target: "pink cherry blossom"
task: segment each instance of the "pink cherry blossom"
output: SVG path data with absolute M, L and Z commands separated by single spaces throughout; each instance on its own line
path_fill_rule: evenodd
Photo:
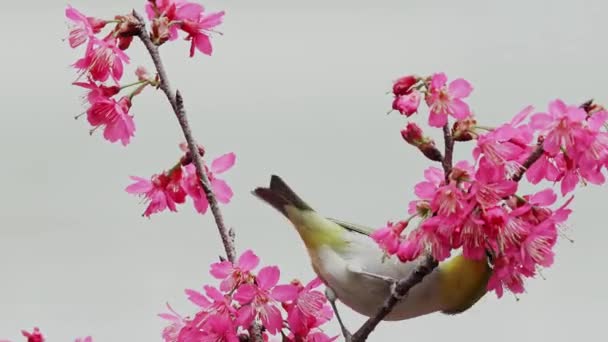
M 532 116 L 531 121 L 531 126 L 536 129 L 546 134 L 543 144 L 544 150 L 551 155 L 556 155 L 563 146 L 569 152 L 575 147 L 576 141 L 575 137 L 584 133 L 576 132 L 583 128 L 582 123 L 585 119 L 587 115 L 584 110 L 576 106 L 571 106 L 567 105 L 562 101 L 558 99 L 553 101 L 549 105 L 549 113 L 538 113 Z
M 408 117 L 417 112 L 420 104 L 421 96 L 419 92 L 414 90 L 408 94 L 400 95 L 395 97 L 394 102 L 393 100 L 392 108 L 402 114 Z
M 445 181 L 444 171 L 435 167 L 429 167 L 424 172 L 425 181 L 416 184 L 415 189 L 415 193 L 420 199 L 410 202 L 410 207 L 409 214 L 419 214 L 424 217 L 430 209 L 430 203 L 434 197 L 437 190 Z
M 492 207 L 499 203 L 504 198 L 514 194 L 517 190 L 517 182 L 506 179 L 504 167 L 499 167 L 495 166 L 486 158 L 481 158 L 475 177 L 476 181 L 472 186 L 471 192 L 475 197 L 476 201 L 483 207 Z
M 216 174 L 221 174 L 228 170 L 234 165 L 236 157 L 234 153 L 227 153 L 215 159 L 212 163 L 210 169 L 205 165 L 208 178 L 211 184 L 212 190 L 219 202 L 225 204 L 229 203 L 233 195 L 232 189 L 224 180 L 217 178 Z M 206 196 L 196 172 L 194 164 L 190 164 L 185 167 L 186 172 L 186 176 L 183 181 L 183 186 L 190 197 L 193 199 L 195 208 L 198 212 L 203 214 L 207 211 L 209 204 Z
M 238 259 L 236 265 L 234 265 L 229 261 L 218 262 L 211 265 L 210 274 L 217 279 L 221 279 L 220 289 L 225 292 L 229 292 L 235 289 L 242 284 L 251 282 L 253 278 L 251 271 L 257 267 L 259 263 L 259 259 L 257 255 L 250 250 L 245 250 Z
M 117 101 L 111 98 L 98 97 L 92 105 L 87 111 L 87 118 L 89 123 L 95 128 L 103 127 L 103 135 L 105 139 L 111 142 L 121 141 L 122 145 L 126 146 L 134 135 L 135 129 L 133 118 L 129 113 L 131 102 L 130 98 L 126 96 Z
M 143 215 L 147 217 L 153 214 L 168 209 L 173 212 L 177 212 L 176 204 L 184 203 L 186 198 L 186 191 L 181 187 L 182 177 L 182 169 L 178 167 L 170 171 L 154 175 L 149 179 L 133 176 L 130 178 L 136 182 L 128 186 L 125 190 L 129 193 L 144 196 L 146 200 L 150 202 Z
M 21 331 L 22 335 L 27 338 L 27 342 L 44 342 L 45 340 L 44 336 L 43 336 L 38 327 L 34 327 L 33 331 L 31 332 L 24 330 Z
M 327 299 L 323 293 L 314 289 L 320 286 L 322 282 L 319 278 L 315 278 L 304 287 L 298 282 L 291 282 L 297 288 L 297 297 L 290 303 L 283 305 L 288 313 L 287 321 L 291 330 L 294 335 L 299 337 L 308 336 L 311 330 L 320 326 L 330 320 L 333 316 L 333 310 L 327 304 Z
M 400 221 L 395 224 L 388 222 L 386 226 L 382 228 L 376 230 L 371 234 L 371 238 L 377 242 L 384 251 L 390 255 L 396 254 L 401 240 L 401 234 L 407 226 L 408 222 L 406 221 Z
M 280 302 L 290 301 L 295 299 L 297 295 L 297 288 L 292 285 L 282 285 L 276 286 L 280 273 L 278 268 L 274 266 L 269 266 L 261 269 L 256 278 L 256 284 L 244 284 L 239 287 L 234 295 L 234 299 L 242 305 L 239 309 L 237 321 L 240 326 L 245 327 L 249 327 L 256 317 L 260 318 L 262 323 L 269 333 L 274 335 L 282 328 L 282 315 L 277 305 Z
M 106 21 L 86 16 L 71 6 L 68 5 L 65 11 L 65 16 L 73 22 L 72 26 L 70 28 L 68 41 L 71 47 L 75 48 L 90 41 L 94 36 L 95 34 L 100 32 L 102 28 L 106 25 Z
M 557 181 L 560 176 L 560 172 L 555 164 L 555 161 L 548 153 L 544 152 L 539 159 L 529 167 L 525 174 L 526 178 L 529 182 L 533 184 L 537 184 L 544 179 L 553 182 Z
M 128 56 L 116 45 L 116 39 L 110 37 L 102 40 L 92 39 L 91 48 L 87 50 L 85 56 L 77 61 L 73 66 L 84 74 L 89 74 L 92 79 L 96 81 L 104 82 L 111 77 L 117 83 L 122 77 L 124 68 L 124 64 L 128 64 L 130 60 Z
M 225 342 L 238 342 L 239 339 L 236 333 L 237 329 L 233 321 L 229 317 L 221 315 L 211 315 L 207 317 L 203 326 L 192 325 L 181 330 L 177 340 L 179 342 L 198 342 L 202 341 Z
M 195 17 L 184 19 L 181 28 L 184 31 L 189 35 L 185 39 L 191 41 L 190 53 L 190 57 L 193 57 L 195 52 L 195 48 L 204 54 L 208 55 L 212 55 L 212 46 L 210 41 L 209 34 L 214 28 L 222 23 L 222 20 L 225 13 L 224 11 L 220 11 L 220 12 L 205 14 L 201 12 Z
M 184 327 L 188 324 L 188 321 L 179 314 L 167 303 L 167 307 L 169 311 L 168 313 L 162 313 L 158 315 L 160 317 L 170 322 L 169 325 L 164 328 L 162 332 L 162 337 L 165 342 L 178 342 L 178 337 L 181 330 Z
M 407 239 L 400 244 L 397 255 L 402 262 L 412 261 L 419 257 L 423 251 L 428 250 L 435 259 L 439 261 L 443 261 L 450 256 L 451 246 L 451 242 L 449 237 L 442 233 L 454 227 L 454 221 L 440 216 L 434 216 L 423 221 L 418 228 L 414 230 L 408 235 Z
M 434 127 L 441 127 L 448 123 L 448 115 L 452 115 L 455 119 L 465 119 L 470 115 L 470 111 L 469 107 L 462 99 L 469 96 L 473 89 L 471 85 L 465 80 L 460 78 L 453 81 L 446 87 L 447 79 L 445 73 L 437 73 L 432 76 L 430 83 L 429 92 L 426 97 L 426 101 L 430 108 L 429 124 Z
M 400 78 L 396 81 L 394 82 L 393 89 L 393 94 L 396 96 L 406 95 L 411 93 L 413 91 L 412 87 L 417 83 L 419 79 L 416 76 L 412 75 L 408 75 Z
M 92 104 L 98 101 L 98 99 L 108 99 L 120 92 L 120 86 L 108 86 L 94 82 L 93 80 L 89 78 L 88 82 L 74 82 L 73 84 L 90 90 L 89 91 L 86 96 L 87 101 Z

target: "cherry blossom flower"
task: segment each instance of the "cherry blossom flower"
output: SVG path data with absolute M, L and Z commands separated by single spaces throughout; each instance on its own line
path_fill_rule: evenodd
M 44 336 L 43 336 L 38 327 L 34 327 L 33 331 L 31 332 L 24 330 L 21 331 L 22 335 L 27 338 L 27 342 L 44 342 L 45 340 Z
M 206 55 L 211 55 L 213 50 L 209 36 L 209 32 L 211 32 L 213 28 L 221 24 L 225 11 L 221 11 L 215 13 L 205 14 L 201 12 L 195 18 L 184 19 L 181 28 L 184 31 L 189 35 L 185 38 L 191 41 L 190 53 L 190 57 L 193 57 L 195 53 L 195 49 Z
M 103 127 L 103 135 L 105 139 L 111 142 L 115 142 L 120 140 L 123 146 L 129 145 L 130 139 L 134 136 L 135 128 L 133 117 L 129 113 L 131 102 L 130 98 L 125 96 L 117 101 L 112 98 L 98 97 L 87 111 L 87 120 L 95 128 Z
M 294 300 L 297 295 L 297 288 L 292 285 L 276 285 L 279 279 L 280 272 L 278 268 L 274 266 L 268 266 L 261 269 L 256 278 L 256 284 L 244 284 L 239 287 L 234 295 L 234 299 L 243 306 L 239 307 L 237 321 L 240 326 L 245 327 L 249 327 L 257 316 L 270 334 L 275 334 L 282 328 L 282 316 L 277 303 Z
M 548 153 L 553 156 L 560 152 L 562 147 L 568 151 L 572 151 L 577 143 L 576 136 L 584 136 L 584 132 L 578 132 L 583 129 L 583 121 L 587 116 L 586 112 L 582 109 L 576 106 L 567 105 L 562 101 L 558 99 L 553 101 L 549 104 L 549 109 L 548 113 L 538 113 L 533 115 L 531 119 L 531 126 L 536 129 L 546 134 L 543 144 L 543 149 Z
M 283 306 L 288 313 L 287 321 L 291 331 L 295 336 L 302 337 L 310 335 L 311 331 L 316 328 L 329 321 L 333 316 L 333 311 L 327 303 L 327 299 L 323 293 L 314 289 L 321 285 L 322 281 L 317 277 L 304 286 L 298 281 L 291 282 L 297 289 L 297 294 L 295 299 L 290 303 L 284 303 Z
M 379 244 L 387 254 L 392 255 L 396 253 L 399 247 L 401 239 L 401 234 L 407 226 L 408 222 L 406 221 L 400 221 L 395 224 L 388 222 L 386 226 L 382 228 L 376 230 L 371 234 L 371 238 Z
M 166 304 L 169 311 L 168 313 L 162 313 L 158 315 L 160 317 L 170 322 L 169 325 L 164 328 L 162 332 L 162 337 L 165 342 L 178 342 L 178 337 L 181 330 L 184 327 L 188 324 L 188 321 L 179 314 L 168 304 Z
M 417 83 L 419 79 L 413 75 L 408 75 L 400 78 L 394 82 L 393 87 L 393 94 L 396 96 L 406 95 L 411 93 L 413 91 L 412 87 Z
M 413 91 L 408 94 L 400 95 L 395 97 L 394 102 L 393 100 L 392 108 L 402 114 L 408 117 L 417 112 L 419 107 L 421 98 L 421 94 L 417 91 Z
M 252 250 L 247 250 L 241 254 L 237 261 L 236 266 L 229 261 L 224 261 L 211 264 L 210 274 L 217 279 L 221 279 L 220 289 L 225 292 L 229 292 L 233 290 L 243 283 L 250 283 L 254 277 L 251 271 L 257 267 L 259 263 L 259 258 Z
M 219 202 L 225 204 L 229 203 L 233 195 L 232 189 L 224 180 L 217 178 L 217 175 L 223 173 L 228 170 L 234 165 L 236 157 L 234 153 L 227 153 L 213 160 L 210 169 L 205 165 L 208 178 L 213 192 Z M 195 208 L 198 212 L 203 214 L 207 211 L 209 204 L 203 188 L 197 175 L 195 167 L 192 163 L 185 167 L 186 175 L 183 180 L 183 186 L 189 196 L 193 199 Z
M 447 76 L 443 73 L 437 73 L 432 76 L 430 83 L 429 92 L 426 97 L 426 101 L 430 108 L 429 126 L 437 127 L 441 127 L 448 123 L 448 115 L 452 115 L 455 119 L 465 119 L 470 115 L 470 111 L 469 107 L 462 99 L 469 96 L 473 89 L 469 82 L 461 78 L 455 80 L 446 85 L 447 81 Z
M 110 37 L 102 40 L 95 38 L 92 39 L 91 48 L 87 50 L 84 57 L 75 62 L 73 66 L 84 74 L 88 73 L 93 80 L 97 81 L 104 82 L 111 77 L 116 83 L 122 78 L 124 65 L 130 62 L 129 58 L 116 44 L 116 39 Z
M 92 17 L 87 17 L 76 9 L 69 5 L 68 5 L 65 11 L 65 16 L 72 21 L 73 25 L 70 27 L 68 40 L 71 47 L 74 48 L 91 41 L 94 36 L 101 31 L 106 24 L 106 21 Z
M 177 212 L 176 204 L 184 203 L 186 198 L 186 193 L 181 184 L 183 170 L 179 167 L 166 172 L 154 175 L 149 179 L 133 176 L 130 178 L 136 182 L 128 186 L 125 190 L 129 193 L 144 196 L 146 200 L 150 202 L 143 215 L 147 217 L 153 214 L 168 209 L 173 212 Z

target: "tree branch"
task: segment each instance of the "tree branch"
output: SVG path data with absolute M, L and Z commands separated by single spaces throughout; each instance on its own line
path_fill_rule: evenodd
M 381 308 L 379 308 L 376 314 L 368 319 L 352 336 L 351 342 L 360 342 L 365 341 L 378 324 L 387 316 L 400 301 L 407 296 L 411 288 L 412 288 L 423 280 L 423 278 L 429 274 L 437 267 L 438 263 L 434 258 L 429 255 L 427 255 L 408 277 L 399 280 L 391 290 L 391 294 L 385 301 Z
M 366 340 L 370 334 L 376 327 L 393 309 L 402 299 L 406 297 L 411 289 L 420 282 L 438 266 L 438 262 L 430 255 L 426 255 L 423 259 L 408 277 L 399 280 L 393 287 L 390 295 L 385 301 L 383 305 L 378 310 L 375 315 L 369 318 L 352 336 L 350 342 L 361 342 Z M 447 183 L 453 165 L 453 154 L 454 142 L 448 123 L 443 128 L 445 150 L 442 163 Z
M 182 96 L 179 91 L 173 92 L 169 83 L 169 80 L 161 59 L 158 48 L 152 41 L 146 30 L 144 18 L 134 10 L 133 15 L 137 18 L 140 24 L 138 36 L 148 51 L 153 61 L 160 80 L 160 88 L 165 94 L 174 112 L 182 130 L 192 156 L 192 161 L 196 169 L 196 173 L 199 178 L 206 197 L 209 203 L 211 211 L 218 229 L 228 260 L 234 263 L 236 256 L 233 235 L 232 231 L 226 227 L 216 198 L 211 188 L 198 147 L 198 145 L 193 135 L 187 118 Z
M 522 178 L 525 173 L 528 169 L 530 167 L 543 155 L 544 151 L 542 144 L 542 142 L 539 142 L 536 148 L 524 162 L 521 168 L 519 168 L 517 172 L 512 176 L 512 180 L 519 182 Z

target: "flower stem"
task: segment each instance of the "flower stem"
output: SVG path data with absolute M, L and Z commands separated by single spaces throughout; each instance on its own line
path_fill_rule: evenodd
M 199 152 L 198 145 L 193 135 L 187 118 L 182 96 L 179 91 L 173 92 L 171 88 L 167 74 L 163 64 L 157 47 L 152 41 L 146 30 L 144 19 L 139 13 L 133 10 L 133 15 L 140 23 L 139 31 L 137 35 L 145 46 L 149 53 L 153 61 L 160 80 L 160 88 L 165 94 L 174 112 L 182 130 L 192 156 L 192 160 L 209 204 L 224 247 L 227 258 L 230 262 L 235 262 L 236 256 L 236 252 L 234 242 L 234 232 L 226 226 L 216 198 L 211 188 L 209 180 L 203 165 L 202 157 Z
M 148 82 L 148 80 L 141 80 L 131 83 L 120 86 L 120 90 L 122 90 L 133 86 L 140 85 L 140 84 Z

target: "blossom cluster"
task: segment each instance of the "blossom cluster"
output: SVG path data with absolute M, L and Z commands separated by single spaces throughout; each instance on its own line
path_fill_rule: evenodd
M 91 133 L 98 129 L 102 129 L 104 138 L 112 143 L 119 142 L 125 146 L 130 143 L 135 134 L 136 129 L 133 116 L 130 112 L 134 97 L 142 92 L 147 86 L 160 87 L 159 75 L 152 76 L 141 66 L 135 72 L 137 79 L 131 82 L 122 82 L 125 65 L 130 63 L 130 59 L 125 51 L 130 47 L 134 37 L 138 35 L 143 28 L 143 23 L 132 14 L 118 15 L 109 20 L 88 16 L 69 5 L 64 12 L 70 23 L 68 41 L 71 48 L 83 47 L 84 55 L 71 65 L 78 71 L 78 80 L 73 84 L 87 89 L 85 100 L 87 107 L 85 114 L 88 122 L 92 126 Z M 146 12 L 152 23 L 152 30 L 150 36 L 154 44 L 161 45 L 167 41 L 176 39 L 180 29 L 187 35 L 185 39 L 191 41 L 190 56 L 194 55 L 195 48 L 207 55 L 213 53 L 209 36 L 213 28 L 222 22 L 224 12 L 206 13 L 202 5 L 180 0 L 158 0 L 146 2 Z M 103 31 L 110 23 L 115 25 L 105 33 Z M 126 93 L 120 94 L 126 89 L 131 89 Z
M 159 314 L 161 318 L 169 321 L 169 325 L 164 328 L 162 335 L 165 342 L 185 342 L 214 341 L 237 342 L 240 337 L 247 337 L 251 332 L 251 328 L 254 323 L 261 324 L 264 341 L 268 341 L 271 336 L 281 336 L 280 341 L 300 341 L 329 342 L 338 338 L 328 336 L 319 328 L 333 317 L 333 312 L 323 293 L 316 289 L 322 282 L 317 278 L 305 285 L 296 280 L 288 284 L 279 284 L 280 270 L 275 266 L 265 266 L 255 272 L 260 260 L 251 250 L 247 250 L 240 256 L 235 264 L 228 261 L 223 261 L 212 264 L 210 268 L 210 274 L 221 282 L 218 287 L 205 285 L 202 292 L 192 289 L 185 289 L 186 296 L 199 310 L 190 317 L 184 317 L 176 312 L 167 304 L 169 312 Z
M 553 247 L 571 212 L 568 207 L 574 197 L 568 195 L 580 184 L 603 184 L 608 163 L 608 112 L 598 105 L 587 103 L 582 106 L 570 105 L 558 99 L 550 102 L 546 112 L 535 112 L 533 107 L 527 106 L 509 122 L 495 128 L 480 127 L 463 99 L 471 93 L 473 87 L 464 79 L 456 79 L 448 84 L 446 74 L 438 73 L 429 77 L 405 76 L 395 82 L 393 108 L 408 117 L 419 111 L 420 98 L 424 97 L 429 108 L 428 124 L 432 127 L 443 127 L 453 142 L 473 141 L 472 162 L 460 161 L 450 169 L 431 167 L 424 171 L 424 180 L 415 186 L 415 195 L 419 198 L 409 203 L 409 218 L 386 226 L 375 231 L 372 236 L 388 255 L 394 255 L 404 262 L 413 260 L 428 252 L 439 261 L 447 259 L 453 250 L 462 248 L 464 257 L 477 260 L 487 257 L 494 269 L 487 287 L 501 297 L 505 288 L 516 294 L 524 291 L 524 279 L 535 276 L 540 268 L 552 266 L 554 258 Z M 422 128 L 410 121 L 401 133 L 404 139 L 433 161 L 444 161 L 432 138 L 424 136 Z M 518 183 L 524 176 L 532 184 L 548 181 L 559 186 L 563 201 L 555 207 L 559 197 L 550 186 L 530 194 L 518 194 Z M 448 116 L 454 117 L 455 121 L 450 127 Z
M 47 340 L 46 339 L 38 327 L 34 327 L 32 331 L 31 332 L 24 330 L 21 331 L 22 335 L 26 338 L 26 342 L 44 342 Z M 87 337 L 77 338 L 76 337 L 75 342 L 93 342 L 93 340 L 91 336 L 85 336 Z M 8 340 L 0 340 L 0 342 L 11 342 Z
M 183 204 L 189 196 L 192 200 L 196 211 L 202 214 L 207 212 L 209 205 L 208 199 L 197 173 L 190 152 L 185 144 L 180 144 L 181 149 L 185 153 L 176 164 L 170 169 L 154 175 L 148 178 L 134 176 L 130 177 L 134 182 L 125 189 L 129 193 L 142 196 L 148 205 L 143 214 L 147 217 L 166 210 L 177 212 L 177 204 Z M 230 186 L 222 179 L 217 176 L 232 168 L 236 160 L 236 154 L 229 152 L 213 160 L 210 167 L 204 164 L 205 172 L 209 180 L 211 189 L 219 203 L 228 204 L 234 195 Z M 199 155 L 205 155 L 204 149 L 199 146 Z

